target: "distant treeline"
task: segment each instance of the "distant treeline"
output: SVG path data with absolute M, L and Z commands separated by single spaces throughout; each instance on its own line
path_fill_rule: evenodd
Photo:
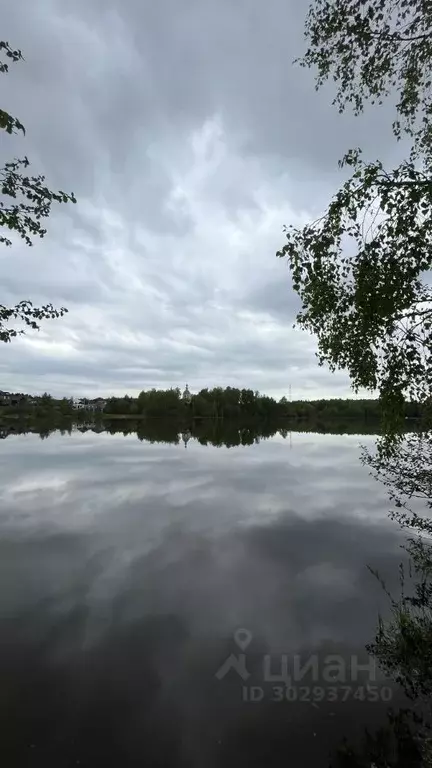
M 178 422 L 187 423 L 200 419 L 223 419 L 237 421 L 295 419 L 304 419 L 314 422 L 352 419 L 370 421 L 380 421 L 380 401 L 371 399 L 323 399 L 311 401 L 303 400 L 289 401 L 285 396 L 278 400 L 250 389 L 226 388 L 217 387 L 212 389 L 202 389 L 198 394 L 183 393 L 177 388 L 142 391 L 138 397 L 125 396 L 99 399 L 103 404 L 103 408 L 97 407 L 101 418 L 115 416 L 174 419 Z M 86 405 L 78 410 L 72 399 L 56 399 L 47 394 L 37 398 L 24 396 L 18 405 L 0 409 L 4 412 L 46 417 L 69 416 L 82 420 L 87 418 L 86 411 L 94 413 L 96 401 L 85 401 Z M 406 418 L 417 418 L 421 415 L 418 403 L 406 402 L 405 407 Z
M 289 401 L 285 396 L 278 400 L 250 389 L 218 388 L 203 389 L 198 393 L 184 398 L 178 389 L 142 391 L 137 398 L 109 398 L 105 408 L 105 414 L 143 415 L 153 418 L 173 417 L 183 421 L 209 418 L 214 419 L 240 420 L 244 421 L 252 419 L 269 420 L 286 418 L 319 419 L 345 418 L 362 419 L 380 419 L 380 406 L 378 400 L 345 400 L 339 399 L 311 401 Z M 407 408 L 407 415 L 417 416 L 416 408 Z

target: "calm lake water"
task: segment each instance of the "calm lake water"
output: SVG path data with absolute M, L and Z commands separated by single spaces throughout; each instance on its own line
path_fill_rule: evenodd
M 187 446 L 142 442 L 134 435 L 75 432 L 68 436 L 57 433 L 42 441 L 36 434 L 10 436 L 0 442 L 0 696 L 1 764 L 7 768 L 82 766 L 234 767 L 251 766 L 329 766 L 329 756 L 344 735 L 351 740 L 382 722 L 393 690 L 369 670 L 357 675 L 356 665 L 368 662 L 363 645 L 373 639 L 378 611 L 386 605 L 382 590 L 366 567 L 379 568 L 391 587 L 397 585 L 401 538 L 396 525 L 387 519 L 388 503 L 385 492 L 359 463 L 359 443 L 374 444 L 371 436 L 293 433 L 285 439 L 279 435 L 251 446 L 227 447 L 202 446 L 192 438 Z M 279 681 L 285 664 L 292 678 Z

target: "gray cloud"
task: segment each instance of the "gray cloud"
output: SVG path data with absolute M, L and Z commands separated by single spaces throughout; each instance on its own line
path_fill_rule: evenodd
M 1 136 L 0 159 L 28 154 L 35 172 L 46 172 L 50 185 L 76 191 L 79 203 L 53 212 L 47 237 L 29 250 L 19 242 L 0 255 L 4 304 L 29 297 L 37 303 L 48 301 L 69 307 L 68 316 L 2 350 L 2 387 L 67 394 L 113 390 L 134 392 L 145 386 L 229 384 L 249 385 L 280 396 L 291 382 L 298 395 L 349 394 L 349 382 L 343 375 L 333 376 L 316 366 L 314 340 L 291 329 L 298 302 L 291 289 L 288 269 L 274 255 L 283 240 L 282 227 L 284 223 L 300 225 L 320 212 L 338 182 L 336 160 L 350 146 L 361 143 L 367 151 L 389 157 L 388 111 L 370 112 L 362 119 L 339 115 L 329 106 L 332 94 L 314 92 L 313 74 L 292 66 L 292 59 L 303 50 L 302 26 L 308 4 L 276 0 L 269 8 L 259 1 L 163 0 L 157 3 L 81 0 L 71 5 L 61 0 L 24 1 L 4 8 L 3 35 L 22 50 L 26 60 L 12 66 L 2 81 L 2 105 L 25 122 L 27 138 Z

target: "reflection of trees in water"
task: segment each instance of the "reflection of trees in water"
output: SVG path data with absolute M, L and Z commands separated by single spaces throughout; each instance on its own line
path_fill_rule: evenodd
M 19 434 L 36 433 L 44 440 L 55 432 L 70 434 L 74 431 L 82 433 L 88 432 L 131 435 L 135 433 L 140 441 L 179 444 L 181 441 L 187 445 L 193 438 L 203 446 L 208 445 L 231 447 L 258 443 L 262 439 L 267 439 L 278 435 L 292 443 L 292 435 L 297 432 L 331 434 L 377 434 L 377 425 L 355 420 L 339 421 L 295 421 L 284 419 L 251 419 L 247 420 L 211 419 L 196 419 L 186 423 L 171 419 L 156 418 L 142 419 L 112 419 L 99 417 L 91 419 L 82 419 L 77 423 L 72 418 L 39 420 L 6 422 L 0 426 L 0 439 Z
M 414 434 L 408 434 L 390 454 L 377 450 L 373 455 L 364 449 L 363 462 L 370 467 L 375 478 L 386 486 L 394 508 L 389 515 L 410 535 L 404 548 L 408 556 L 408 567 L 400 565 L 400 595 L 394 596 L 388 591 L 382 573 L 373 572 L 387 594 L 391 609 L 390 617 L 386 620 L 379 616 L 376 636 L 367 649 L 377 660 L 383 671 L 402 687 L 410 706 L 396 714 L 390 713 L 387 727 L 373 735 L 367 735 L 360 751 L 344 743 L 333 765 L 336 767 L 349 766 L 361 768 L 374 765 L 378 768 L 421 766 L 432 766 L 432 521 L 430 517 L 432 506 L 432 433 L 428 430 Z
M 389 714 L 387 725 L 374 733 L 366 733 L 361 746 L 342 743 L 329 764 L 335 768 L 372 768 L 431 766 L 430 743 L 430 703 L 432 696 L 432 524 L 423 509 L 430 511 L 432 504 L 432 439 L 429 433 L 408 434 L 392 455 L 364 454 L 364 460 L 378 480 L 385 483 L 394 506 L 391 516 L 412 535 L 405 547 L 410 560 L 408 572 L 401 571 L 401 594 L 395 597 L 390 595 L 392 613 L 388 621 L 379 621 L 376 637 L 368 647 L 386 673 L 401 686 L 411 699 L 411 708 Z M 276 435 L 288 441 L 292 435 L 290 422 L 274 420 L 239 421 L 222 419 L 196 419 L 187 425 L 166 419 L 114 420 L 95 419 L 76 425 L 70 420 L 63 421 L 60 427 L 50 421 L 24 427 L 16 422 L 1 426 L 0 436 L 4 438 L 26 432 L 35 432 L 44 440 L 55 432 L 107 432 L 113 434 L 136 435 L 140 441 L 188 446 L 193 439 L 203 446 L 207 445 L 228 447 L 253 445 Z M 295 424 L 295 431 L 366 434 L 364 423 L 350 422 L 346 424 Z M 422 514 L 412 505 L 423 504 Z
M 388 716 L 388 724 L 373 733 L 365 732 L 362 742 L 358 747 L 354 747 L 344 740 L 329 764 L 329 768 L 419 768 L 425 764 L 423 760 L 422 749 L 416 738 L 415 733 L 419 726 L 413 712 L 409 710 L 401 710 L 395 714 L 390 712 Z
M 364 453 L 364 460 L 376 478 L 385 484 L 394 507 L 389 516 L 410 534 L 405 549 L 409 557 L 409 569 L 400 568 L 401 595 L 396 598 L 388 593 L 392 611 L 391 619 L 387 622 L 380 620 L 375 642 L 369 647 L 381 664 L 403 687 L 409 697 L 417 701 L 424 699 L 428 702 L 432 699 L 432 521 L 429 516 L 432 509 L 432 434 L 428 432 L 421 434 L 412 434 L 407 436 L 391 456 Z M 384 588 L 385 584 L 381 576 L 377 574 Z

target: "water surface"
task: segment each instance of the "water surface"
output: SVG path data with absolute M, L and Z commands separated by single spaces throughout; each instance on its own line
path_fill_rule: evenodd
M 366 725 L 373 729 L 382 722 L 388 702 L 361 700 L 366 681 L 380 688 L 386 681 L 370 682 L 370 670 L 356 681 L 348 676 L 349 694 L 322 678 L 327 656 L 367 663 L 363 645 L 373 638 L 378 610 L 386 606 L 381 589 L 365 566 L 378 567 L 392 587 L 396 584 L 401 540 L 396 526 L 387 519 L 387 494 L 359 463 L 359 442 L 372 445 L 372 436 L 294 433 L 235 448 L 203 446 L 193 439 L 177 445 L 139 441 L 136 435 L 85 432 L 40 439 L 37 434 L 13 435 L 0 442 L 0 711 L 2 766 L 33 766 L 174 766 L 328 766 L 330 754 L 344 735 L 354 740 Z M 283 668 L 283 657 L 319 667 L 319 680 L 313 672 L 291 685 L 287 702 L 285 682 L 265 680 L 265 655 L 274 675 Z M 240 666 L 226 672 L 224 665 L 232 654 Z

